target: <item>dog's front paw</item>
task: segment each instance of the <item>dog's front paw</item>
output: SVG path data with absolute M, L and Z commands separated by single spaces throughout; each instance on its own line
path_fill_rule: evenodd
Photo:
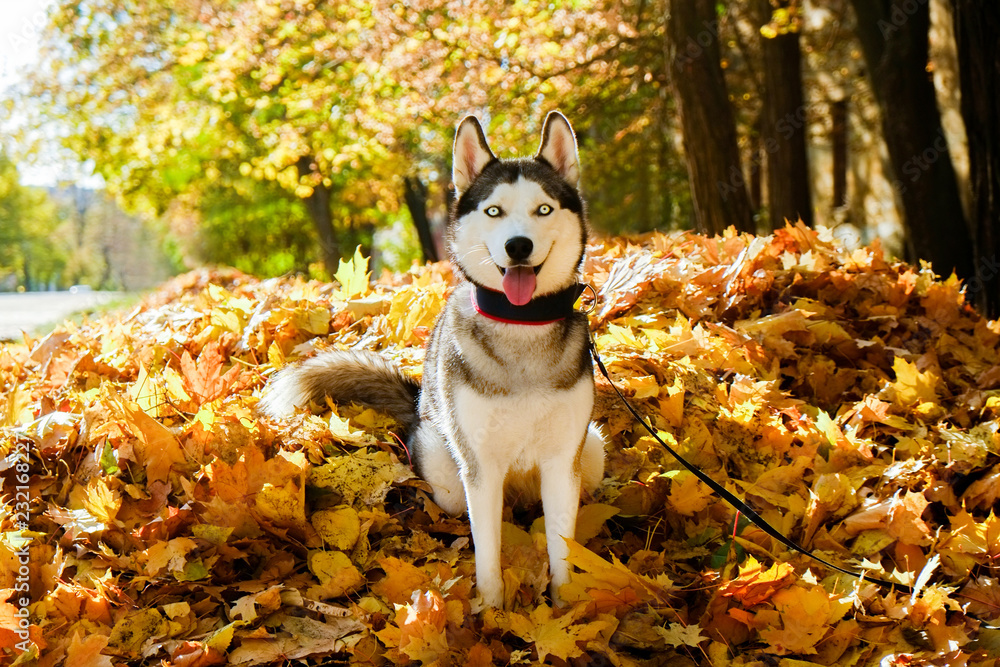
M 550 583 L 549 590 L 550 596 L 553 606 L 558 607 L 566 607 L 566 602 L 561 594 L 562 587 L 569 582 L 569 572 L 568 571 L 554 573 Z
M 485 577 L 477 581 L 477 591 L 482 601 L 483 608 L 491 607 L 497 609 L 504 609 L 503 583 L 501 578 Z

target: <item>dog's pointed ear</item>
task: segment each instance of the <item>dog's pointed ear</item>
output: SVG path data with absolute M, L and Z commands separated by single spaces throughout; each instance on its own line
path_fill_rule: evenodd
M 542 140 L 536 159 L 542 159 L 555 169 L 564 180 L 575 187 L 578 185 L 580 173 L 576 139 L 569 122 L 559 111 L 552 111 L 547 116 L 542 131 Z
M 476 117 L 469 115 L 459 124 L 456 134 L 453 153 L 453 181 L 458 193 L 464 192 L 481 172 L 486 165 L 496 159 L 489 147 L 481 125 Z

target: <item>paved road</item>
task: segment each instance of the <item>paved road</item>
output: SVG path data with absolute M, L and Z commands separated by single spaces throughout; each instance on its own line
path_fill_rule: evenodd
M 120 297 L 120 293 L 108 292 L 36 292 L 34 293 L 0 293 L 0 340 L 21 340 L 23 330 L 31 333 L 40 328 L 58 323 L 76 313 L 92 309 Z

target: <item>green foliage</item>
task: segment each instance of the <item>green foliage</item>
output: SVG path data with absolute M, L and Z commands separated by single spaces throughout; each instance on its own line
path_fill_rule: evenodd
M 411 267 L 415 261 L 419 262 L 421 258 L 420 244 L 416 230 L 408 216 L 401 216 L 390 224 L 377 230 L 373 237 L 372 244 L 378 251 L 373 257 L 377 274 L 379 268 L 386 268 L 392 271 L 401 272 L 405 271 Z
M 227 264 L 248 273 L 271 276 L 294 272 L 309 273 L 309 263 L 315 261 L 316 238 L 304 208 L 293 198 L 289 197 L 273 184 L 267 183 L 248 188 L 243 196 L 233 189 L 210 188 L 203 192 L 196 203 L 182 215 L 179 209 L 173 211 L 174 230 L 183 241 L 181 250 L 190 263 Z M 184 229 L 185 220 L 192 229 Z
M 58 237 L 54 232 L 59 223 L 55 205 L 43 190 L 21 186 L 16 165 L 0 150 L 0 287 L 22 287 L 30 289 L 57 281 L 66 263 L 66 253 Z M 16 276 L 15 280 L 4 279 L 11 275 Z
M 417 177 L 429 186 L 431 215 L 441 217 L 448 185 L 454 125 L 467 113 L 484 119 L 493 146 L 502 156 L 533 151 L 545 112 L 558 108 L 569 116 L 578 135 L 591 222 L 597 230 L 613 234 L 690 227 L 693 216 L 686 161 L 709 160 L 712 147 L 693 145 L 685 158 L 673 85 L 687 74 L 666 62 L 668 1 L 575 0 L 571 3 L 377 0 L 232 2 L 164 3 L 147 0 L 59 0 L 50 7 L 41 62 L 6 103 L 0 133 L 25 156 L 40 155 L 53 136 L 71 154 L 92 162 L 112 194 L 132 211 L 166 218 L 186 258 L 232 264 L 264 274 L 318 267 L 319 247 L 346 254 L 373 234 L 411 222 L 401 199 L 404 177 Z M 887 184 L 867 176 L 878 171 L 879 117 L 853 32 L 856 23 L 844 0 L 809 9 L 796 0 L 777 4 L 713 2 L 716 17 L 698 38 L 717 37 L 744 168 L 728 174 L 727 182 L 749 181 L 760 222 L 767 222 L 769 197 L 758 187 L 768 158 L 789 127 L 808 122 L 812 156 L 826 156 L 831 128 L 829 100 L 850 102 L 853 190 L 845 208 L 828 196 L 822 161 L 812 169 L 816 214 L 865 229 L 869 210 L 882 210 Z M 801 32 L 805 103 L 780 131 L 763 132 L 759 125 L 765 35 Z M 694 64 L 704 55 L 696 40 L 675 46 Z M 283 243 L 280 258 L 265 257 L 268 245 Z M 323 256 L 327 274 L 336 271 L 336 257 Z
M 44 60 L 15 101 L 33 121 L 18 129 L 16 140 L 30 147 L 41 126 L 55 125 L 63 147 L 94 162 L 110 191 L 135 210 L 170 217 L 172 230 L 186 234 L 187 255 L 267 274 L 303 269 L 317 254 L 317 202 L 326 193 L 340 250 L 350 250 L 354 236 L 408 218 L 401 208 L 402 176 L 417 174 L 441 197 L 448 177 L 453 126 L 464 113 L 486 111 L 492 143 L 505 155 L 533 150 L 543 112 L 559 107 L 571 115 L 579 132 L 593 220 L 598 229 L 634 231 L 686 221 L 685 177 L 670 136 L 662 42 L 662 2 L 623 7 L 607 0 L 582 0 L 565 9 L 523 2 L 407 5 L 387 0 L 309 4 L 288 0 L 272 3 L 205 2 L 197 5 L 111 0 L 61 1 L 51 9 Z

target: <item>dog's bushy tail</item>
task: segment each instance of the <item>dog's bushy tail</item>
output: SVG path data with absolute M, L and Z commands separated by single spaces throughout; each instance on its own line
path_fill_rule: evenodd
M 363 351 L 348 351 L 330 350 L 281 371 L 271 380 L 258 407 L 261 412 L 272 417 L 280 418 L 290 416 L 298 408 L 307 407 L 312 403 L 320 403 L 328 396 L 335 402 L 344 403 L 356 402 L 387 413 L 401 423 L 404 431 L 410 432 L 417 422 L 416 403 L 420 388 L 419 382 L 405 374 L 397 365 L 375 353 Z

